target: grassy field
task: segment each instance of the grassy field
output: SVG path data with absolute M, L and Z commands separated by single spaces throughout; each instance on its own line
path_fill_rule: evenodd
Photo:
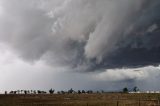
M 106 93 L 102 94 L 63 94 L 65 95 L 57 94 L 52 94 L 54 95 L 47 94 L 27 95 L 8 95 L 0 95 L 0 106 L 160 106 L 159 104 L 160 94 L 133 94 L 109 93 Z

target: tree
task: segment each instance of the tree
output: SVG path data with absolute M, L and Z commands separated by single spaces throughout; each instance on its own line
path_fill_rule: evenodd
M 41 94 L 46 94 L 48 92 L 44 91 L 41 91 Z
M 81 94 L 81 92 L 82 91 L 78 90 L 78 94 Z
M 65 94 L 65 93 L 62 89 L 61 94 Z
M 135 92 L 139 91 L 138 87 L 136 85 L 133 89 L 134 93 Z
M 13 94 L 13 91 L 10 91 L 9 94 Z
M 49 91 L 50 94 L 53 94 L 55 90 L 52 89 L 52 87 Z
M 97 89 L 96 93 L 99 94 L 100 93 Z
M 101 90 L 101 93 L 104 93 L 104 90 Z
M 37 93 L 39 94 L 43 93 L 39 90 L 37 90 Z
M 88 90 L 87 92 L 88 94 L 92 94 L 94 92 L 92 90 Z
M 24 90 L 24 94 L 27 94 L 27 92 L 28 91 Z
M 126 87 L 124 88 L 123 89 L 123 93 L 128 93 L 128 88 Z
M 75 91 L 71 88 L 72 89 L 68 90 L 68 93 L 73 93 Z
M 57 91 L 57 94 L 61 94 L 61 91 Z
M 82 90 L 82 93 L 86 93 L 85 90 Z
M 7 91 L 5 91 L 5 94 L 7 94 Z
M 36 90 L 34 90 L 33 93 L 36 94 Z
M 14 94 L 17 94 L 17 91 L 14 91 Z

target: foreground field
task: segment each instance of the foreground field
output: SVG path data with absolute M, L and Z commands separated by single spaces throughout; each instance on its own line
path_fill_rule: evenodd
M 49 95 L 51 94 L 42 95 L 44 94 L 34 95 L 0 95 L 0 106 L 160 106 L 159 104 L 160 94 L 133 94 L 109 93 L 106 93 L 102 94 L 67 94 L 63 95 L 57 94 Z

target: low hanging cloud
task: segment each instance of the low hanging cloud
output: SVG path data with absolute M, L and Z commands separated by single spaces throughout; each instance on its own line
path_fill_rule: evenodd
M 155 67 L 153 66 L 146 66 L 148 67 L 136 68 L 132 68 L 114 69 L 109 69 L 104 71 L 100 73 L 99 72 L 91 75 L 95 82 L 96 81 L 103 82 L 104 85 L 113 90 L 114 89 L 122 90 L 122 89 L 124 86 L 128 87 L 131 91 L 134 86 L 138 86 L 142 91 L 149 90 L 159 90 L 159 86 L 160 87 L 157 83 L 159 82 L 160 78 L 159 79 L 160 73 L 160 66 Z
M 101 81 L 110 81 L 108 82 L 116 81 L 114 82 L 119 81 L 127 81 L 125 80 L 132 81 L 141 81 L 153 78 L 157 79 L 157 76 L 158 78 L 160 74 L 160 70 L 159 67 L 147 66 L 148 67 L 139 68 L 123 69 L 110 69 L 100 73 L 93 75 L 94 78 Z
M 160 62 L 160 47 L 159 38 L 160 28 L 159 30 L 160 23 L 159 19 L 160 19 L 159 13 L 160 9 L 160 1 L 142 0 L 136 0 L 132 1 L 126 0 L 67 0 L 36 0 L 32 1 L 22 0 L 0 0 L 2 12 L 0 16 L 0 41 L 6 44 L 12 48 L 16 54 L 26 61 L 33 62 L 37 61 L 42 60 L 46 61 L 50 65 L 67 66 L 80 71 L 85 71 L 102 70 L 114 68 L 132 67 L 141 67 L 149 65 L 158 65 Z

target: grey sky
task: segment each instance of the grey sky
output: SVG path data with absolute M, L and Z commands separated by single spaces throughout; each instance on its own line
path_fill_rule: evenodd
M 67 89 L 71 88 L 80 89 L 104 89 L 108 90 L 113 89 L 120 89 L 124 86 L 130 86 L 128 87 L 139 85 L 142 89 L 146 88 L 151 89 L 157 89 L 160 87 L 155 83 L 159 81 L 160 67 L 159 69 L 160 58 L 160 50 L 159 35 L 160 17 L 159 13 L 160 9 L 160 2 L 157 0 L 153 1 L 147 0 L 136 0 L 132 1 L 124 0 L 51 0 L 36 0 L 32 1 L 24 0 L 0 0 L 0 56 L 1 54 L 0 63 L 0 83 L 1 89 L 48 89 L 52 87 L 56 89 Z M 150 83 L 151 79 L 154 83 Z

